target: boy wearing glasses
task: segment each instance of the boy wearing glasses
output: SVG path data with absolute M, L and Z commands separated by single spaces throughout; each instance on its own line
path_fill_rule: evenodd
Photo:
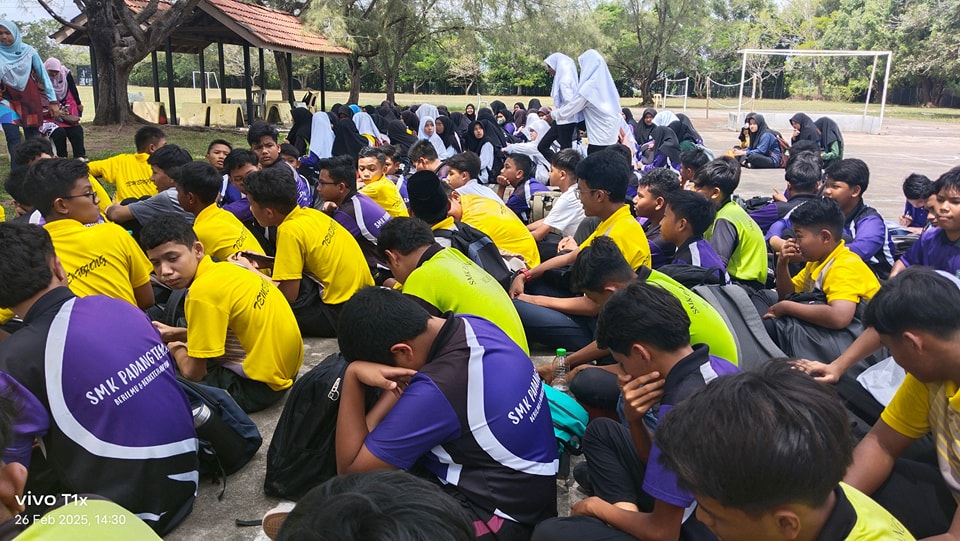
M 155 304 L 150 279 L 151 265 L 130 234 L 116 224 L 107 223 L 97 224 L 99 219 L 98 196 L 93 190 L 88 174 L 88 166 L 82 161 L 57 158 L 36 162 L 29 170 L 26 185 L 31 192 L 29 196 L 46 220 L 45 227 L 53 240 L 56 252 L 67 274 L 67 284 L 77 296 L 100 294 L 124 300 L 144 309 Z

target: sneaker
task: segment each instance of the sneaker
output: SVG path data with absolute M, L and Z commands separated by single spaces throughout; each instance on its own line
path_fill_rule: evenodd
M 262 527 L 265 534 L 270 540 L 275 540 L 284 522 L 289 514 L 295 506 L 295 502 L 282 502 L 275 507 L 267 512 L 264 516 L 262 522 Z

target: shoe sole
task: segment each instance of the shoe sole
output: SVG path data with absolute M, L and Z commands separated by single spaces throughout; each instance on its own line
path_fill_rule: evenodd
M 276 513 L 272 513 L 265 516 L 262 523 L 264 533 L 272 540 L 276 539 L 282 526 L 289 514 L 289 512 L 280 512 Z

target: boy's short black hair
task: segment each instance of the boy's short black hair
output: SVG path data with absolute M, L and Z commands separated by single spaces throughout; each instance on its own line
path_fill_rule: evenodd
M 50 234 L 41 226 L 19 222 L 2 222 L 0 226 L 0 307 L 10 308 L 28 299 L 49 286 L 54 278 L 48 262 L 56 256 Z
M 669 168 L 660 167 L 651 170 L 644 173 L 642 177 L 638 180 L 638 187 L 645 187 L 650 194 L 654 197 L 664 197 L 673 192 L 681 190 L 678 177 L 674 170 Z
M 284 143 L 280 145 L 280 155 L 291 157 L 298 159 L 302 156 L 301 152 L 293 145 L 288 143 Z
M 248 149 L 234 149 L 225 157 L 223 165 L 224 171 L 228 173 L 249 164 L 255 166 L 259 166 L 259 158 L 255 153 Z
M 268 136 L 275 142 L 279 142 L 279 130 L 273 125 L 261 120 L 262 121 L 256 121 L 251 125 L 247 134 L 247 141 L 251 146 L 259 142 L 264 136 Z
M 378 239 L 377 248 L 378 257 L 383 261 L 387 261 L 386 250 L 396 251 L 403 255 L 407 255 L 420 247 L 433 245 L 435 241 L 430 225 L 418 218 L 398 217 L 390 220 L 381 228 L 380 235 Z
M 697 171 L 693 179 L 694 185 L 698 188 L 703 187 L 718 188 L 725 198 L 731 197 L 739 185 L 741 173 L 741 166 L 737 160 L 728 156 L 724 156 L 710 161 Z
M 635 277 L 635 270 L 631 268 L 618 246 L 607 236 L 599 236 L 578 253 L 575 261 L 571 268 L 571 282 L 574 290 L 584 292 L 601 292 L 606 284 L 613 282 L 623 283 L 629 281 Z
M 794 209 L 790 217 L 793 227 L 801 227 L 808 231 L 815 232 L 824 229 L 829 231 L 838 244 L 842 239 L 844 222 L 845 218 L 837 202 L 832 199 L 818 197 L 805 202 Z
M 55 156 L 54 150 L 51 141 L 44 137 L 34 137 L 22 141 L 13 148 L 13 164 L 17 166 L 25 166 L 38 159 L 41 155 L 46 154 L 51 157 Z
M 590 155 L 580 161 L 577 166 L 576 173 L 578 179 L 582 179 L 590 189 L 599 190 L 605 190 L 609 195 L 609 200 L 613 203 L 620 203 L 624 202 L 629 181 L 634 175 L 630 164 L 621 158 L 618 153 L 601 151 Z
M 944 173 L 934 182 L 930 186 L 925 198 L 945 190 L 960 193 L 960 166 L 956 166 Z
M 140 244 L 144 251 L 150 250 L 168 242 L 172 242 L 192 248 L 198 239 L 191 225 L 181 214 L 168 214 L 159 216 L 147 222 L 142 228 L 140 234 Z
M 568 149 L 563 149 L 558 152 L 554 153 L 550 159 L 550 163 L 553 168 L 563 169 L 574 176 L 574 180 L 576 180 L 576 174 L 577 166 L 583 157 L 581 153 L 575 149 L 570 148 Z
M 597 321 L 596 338 L 598 347 L 627 355 L 634 343 L 650 344 L 664 351 L 672 352 L 690 344 L 690 320 L 681 303 L 674 295 L 660 287 L 642 282 L 634 282 L 613 294 L 602 308 Z
M 799 140 L 791 146 L 786 164 L 788 166 L 797 159 L 804 158 L 813 158 L 822 170 L 823 162 L 819 145 L 816 142 L 808 140 Z
M 381 166 L 385 166 L 386 162 L 386 156 L 384 152 L 376 147 L 372 147 L 369 146 L 361 148 L 358 154 L 358 158 L 374 158 L 378 161 Z
M 709 155 L 704 150 L 699 148 L 692 149 L 694 150 L 685 151 L 680 154 L 680 161 L 682 166 L 691 169 L 695 172 L 710 161 Z
M 532 161 L 529 156 L 518 153 L 514 153 L 512 154 L 507 154 L 505 158 L 513 161 L 514 165 L 517 170 L 523 171 L 524 178 L 527 179 L 534 177 L 535 173 L 535 169 Z
M 616 143 L 605 148 L 604 151 L 609 151 L 615 154 L 625 161 L 633 170 L 632 155 L 630 149 L 626 146 L 620 143 Z
M 419 140 L 411 146 L 408 152 L 408 156 L 410 160 L 414 164 L 421 159 L 425 159 L 430 162 L 440 159 L 436 149 L 429 140 Z
M 929 268 L 917 266 L 911 266 L 886 282 L 868 304 L 864 316 L 864 324 L 869 327 L 874 327 L 880 335 L 897 335 L 910 330 L 924 331 L 944 340 L 954 338 L 960 330 L 960 284 L 953 278 Z
M 166 139 L 165 133 L 159 128 L 152 126 L 144 126 L 137 130 L 135 134 L 135 145 L 138 152 L 145 152 L 148 146 L 159 144 L 162 140 Z
M 860 195 L 862 196 L 866 191 L 869 185 L 869 168 L 865 162 L 859 159 L 853 158 L 847 158 L 839 161 L 828 167 L 825 172 L 828 179 L 845 183 L 852 187 L 858 186 L 861 188 Z
M 229 142 L 224 139 L 215 139 L 210 142 L 205 153 L 209 154 L 213 147 L 217 145 L 222 145 L 227 147 L 231 152 L 233 149 L 233 145 Z
M 407 187 L 411 213 L 431 225 L 435 225 L 447 218 L 450 206 L 448 196 L 443 188 L 443 183 L 433 171 L 419 171 L 408 178 Z
M 43 216 L 48 217 L 52 212 L 54 201 L 59 198 L 69 196 L 79 179 L 88 177 L 89 171 L 88 166 L 82 160 L 61 158 L 39 160 L 30 166 L 24 184 L 24 189 L 28 201 L 32 201 L 36 209 L 40 211 Z
M 399 161 L 402 156 L 399 145 L 384 145 L 379 147 L 378 147 L 385 155 L 395 162 Z
M 809 375 L 793 368 L 789 359 L 772 360 L 755 370 L 720 377 L 693 394 L 666 414 L 656 434 L 662 464 L 677 474 L 679 485 L 696 496 L 714 499 L 722 506 L 740 510 L 753 517 L 786 504 L 800 503 L 815 508 L 820 508 L 841 480 L 852 461 L 854 442 L 843 405 L 829 386 L 818 383 Z
M 925 199 L 929 193 L 931 185 L 933 181 L 925 175 L 912 173 L 904 179 L 902 186 L 903 193 L 906 198 L 914 200 L 919 199 Z
M 161 170 L 170 177 L 175 177 L 175 170 L 193 161 L 191 154 L 185 149 L 173 144 L 168 144 L 155 151 L 148 157 L 147 162 L 149 165 L 154 166 Z
M 481 168 L 481 162 L 479 157 L 474 152 L 466 151 L 450 157 L 446 161 L 446 165 L 452 169 L 467 173 L 472 180 L 478 178 Z
M 715 221 L 716 213 L 716 208 L 706 197 L 699 193 L 687 190 L 679 190 L 666 195 L 666 206 L 670 208 L 676 220 L 685 219 L 689 223 L 694 237 L 701 237 Z
M 222 177 L 215 167 L 205 161 L 193 161 L 181 167 L 175 180 L 180 190 L 187 193 L 193 193 L 204 206 L 215 203 L 222 187 Z
M 289 167 L 271 167 L 263 170 L 254 171 L 247 175 L 244 181 L 244 188 L 249 198 L 262 206 L 271 207 L 283 214 L 287 214 L 297 207 L 298 199 L 298 187 L 292 171 Z
M 28 194 L 28 190 L 25 185 L 29 169 L 27 166 L 22 166 L 10 171 L 4 183 L 4 189 L 18 204 L 33 207 L 35 206 Z
M 358 291 L 342 306 L 338 327 L 338 344 L 342 354 L 349 362 L 360 359 L 391 366 L 395 364 L 390 348 L 395 344 L 413 339 L 425 331 L 430 316 L 428 312 L 411 299 L 397 291 L 385 288 L 367 287 Z
M 383 539 L 406 540 L 429 539 L 437 541 L 472 541 L 475 537 L 473 524 L 459 503 L 435 484 L 403 471 L 373 471 L 336 476 L 312 489 L 300 499 L 285 521 L 277 537 L 277 541 L 318 541 L 328 539 Z
M 815 158 L 812 154 L 801 153 L 796 156 L 793 161 L 787 164 L 785 171 L 785 180 L 791 184 L 791 192 L 805 194 L 816 193 L 822 178 L 821 167 L 819 162 L 819 158 Z
M 357 190 L 357 163 L 350 155 L 342 155 L 340 156 L 319 160 L 316 167 L 318 172 L 326 170 L 333 182 L 342 183 L 346 185 L 349 191 L 353 192 Z

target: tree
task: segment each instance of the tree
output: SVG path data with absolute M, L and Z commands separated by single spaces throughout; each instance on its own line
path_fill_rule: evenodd
M 89 55 L 82 47 L 62 46 L 49 37 L 59 29 L 60 25 L 52 19 L 47 20 L 15 22 L 20 30 L 23 42 L 33 46 L 43 60 L 53 57 L 57 58 L 65 65 L 75 70 L 78 65 L 89 63 Z
M 159 0 L 152 0 L 136 14 L 126 4 L 124 0 L 74 0 L 75 4 L 86 17 L 86 26 L 78 26 L 60 16 L 45 0 L 37 0 L 50 15 L 61 24 L 87 33 L 97 62 L 99 99 L 94 120 L 95 125 L 125 124 L 133 118 L 128 102 L 127 88 L 131 71 L 137 63 L 153 51 L 161 48 L 165 41 L 193 12 L 199 0 L 183 0 L 170 4 L 160 4 Z

